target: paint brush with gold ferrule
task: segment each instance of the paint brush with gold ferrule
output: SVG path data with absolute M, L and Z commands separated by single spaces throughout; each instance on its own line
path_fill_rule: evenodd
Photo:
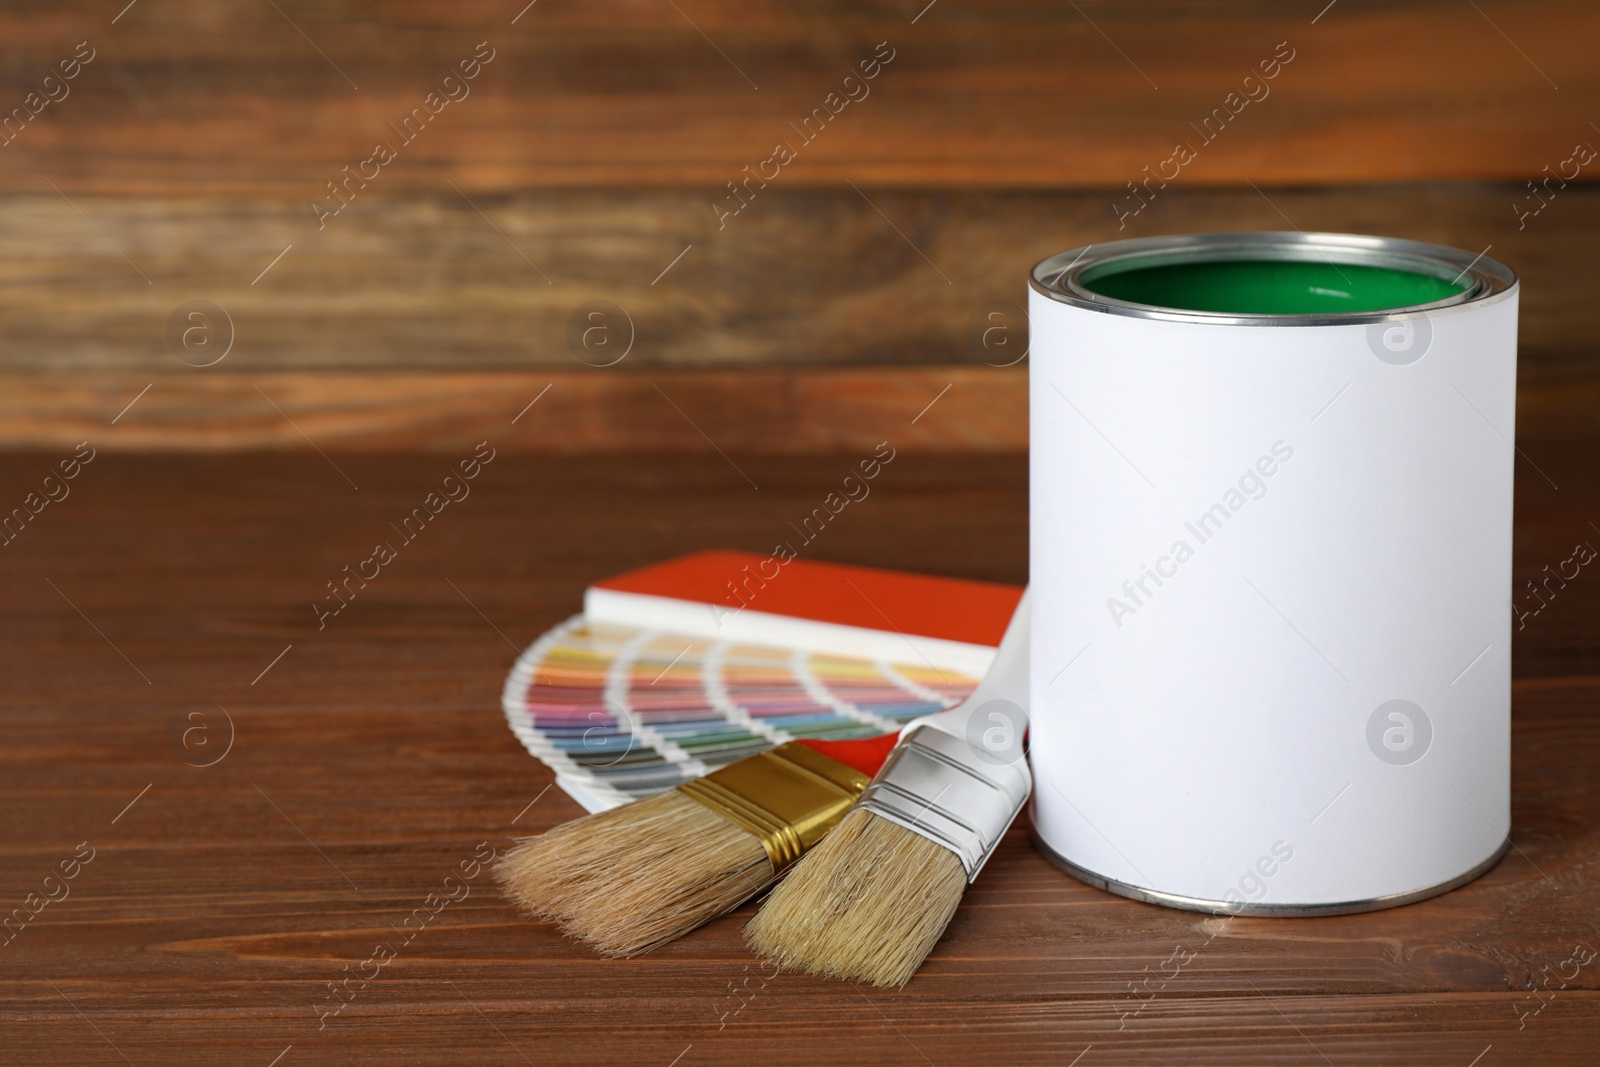
M 506 893 L 529 915 L 555 921 L 564 932 L 608 956 L 631 956 L 648 952 L 729 911 L 776 880 L 838 823 L 867 785 L 897 741 L 896 734 L 851 741 L 795 740 L 728 765 L 658 796 L 580 818 L 520 842 L 500 860 L 494 871 Z

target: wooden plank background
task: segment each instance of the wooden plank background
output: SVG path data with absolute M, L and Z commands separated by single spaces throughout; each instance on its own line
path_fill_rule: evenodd
M 1024 350 L 1024 273 L 1043 254 L 1122 236 L 1234 228 L 1371 231 L 1488 250 L 1524 273 L 1524 382 L 1591 376 L 1590 262 L 1600 229 L 1592 163 L 1572 182 L 1528 188 L 1600 137 L 1588 108 L 1600 86 L 1600 10 L 1561 3 L 1050 3 L 727 4 L 720 0 L 422 4 L 290 0 L 275 4 L 82 2 L 1 15 L 0 116 L 14 115 L 0 151 L 0 444 L 55 444 L 68 426 L 102 426 L 148 384 L 112 447 L 304 447 L 300 434 L 247 408 L 263 375 L 317 426 L 322 448 L 439 447 L 515 371 L 556 379 L 592 418 L 521 439 L 527 448 L 655 447 L 663 435 L 623 414 L 669 370 L 692 395 L 730 396 L 732 439 L 782 451 L 852 441 L 854 409 L 986 373 Z M 994 385 L 994 409 L 963 414 L 955 431 L 926 430 L 926 448 L 1021 448 L 1016 385 Z M 225 359 L 205 369 L 168 339 L 174 309 L 200 299 L 224 309 L 233 343 Z M 571 343 L 573 316 L 600 299 L 626 314 L 628 357 L 606 369 Z M 485 40 L 494 58 L 407 144 L 391 129 Z M 792 129 L 883 43 L 894 57 L 807 143 Z M 384 138 L 398 155 L 321 225 L 313 204 Z M 1197 157 L 1141 209 L 1126 185 L 1168 157 L 1178 139 L 1200 145 Z M 774 179 L 745 186 L 743 210 L 727 188 L 786 138 L 799 146 Z M 785 371 L 781 395 L 854 396 L 850 402 L 792 406 L 782 435 L 771 431 L 773 369 Z M 1012 326 L 1004 353 L 983 349 L 973 322 L 1000 307 Z M 1231 92 L 1262 94 L 1204 140 L 1198 129 Z M 1243 82 L 1262 60 L 1291 51 L 1269 82 Z M 59 69 L 75 55 L 94 57 L 65 82 Z
M 1501 186 L 1388 186 L 1325 190 L 1170 190 L 1120 231 L 1110 212 L 1111 191 L 1009 192 L 871 190 L 871 202 L 855 191 L 778 191 L 752 205 L 741 225 L 718 232 L 701 195 L 680 191 L 613 193 L 569 191 L 479 199 L 487 220 L 460 197 L 361 201 L 320 235 L 297 205 L 253 200 L 74 197 L 93 227 L 57 194 L 0 199 L 0 319 L 8 333 L 7 369 L 196 371 L 176 356 L 165 334 L 170 315 L 185 300 L 208 299 L 228 312 L 237 343 L 209 374 L 332 368 L 589 369 L 611 361 L 611 354 L 573 348 L 568 321 L 590 301 L 609 300 L 627 314 L 614 325 L 618 349 L 631 321 L 634 344 L 613 371 L 688 367 L 1003 364 L 1022 354 L 983 348 L 973 324 L 993 304 L 1025 305 L 1027 271 L 1048 253 L 1125 236 L 1231 229 L 1378 232 L 1483 251 L 1514 265 L 1525 278 L 1520 355 L 1535 370 L 1580 363 L 1595 337 L 1586 302 L 1600 229 L 1600 189 L 1572 187 L 1518 230 L 1514 191 Z
M 436 192 L 448 177 L 470 193 L 545 187 L 699 185 L 709 197 L 760 159 L 885 41 L 895 57 L 784 174 L 783 184 L 1116 188 L 1162 157 L 1285 41 L 1293 58 L 1184 177 L 1200 184 L 1532 178 L 1586 136 L 1600 76 L 1592 54 L 1598 15 L 1584 3 L 1425 0 L 1391 5 L 1361 0 L 1213 3 L 905 0 L 847 3 L 620 0 L 471 0 L 455 3 L 285 0 L 271 5 L 184 0 L 122 4 L 77 0 L 8 22 L 3 90 L 18 101 L 83 39 L 97 54 L 59 105 L 51 105 L 7 153 L 27 154 L 33 174 L 7 169 L 6 188 L 37 191 L 45 174 L 68 192 L 317 195 L 345 164 L 357 161 L 482 41 L 495 52 L 464 100 L 447 106 L 379 180 L 384 187 Z
M 58 196 L 0 199 L 0 326 L 9 341 L 0 352 L 0 443 L 24 446 L 95 434 L 150 384 L 107 439 L 116 447 L 279 447 L 305 444 L 272 403 L 323 447 L 441 447 L 479 416 L 495 390 L 520 407 L 546 384 L 561 381 L 550 405 L 586 418 L 531 421 L 518 446 L 550 450 L 662 445 L 654 414 L 635 420 L 641 397 L 681 424 L 655 391 L 719 399 L 710 417 L 732 441 L 785 451 L 858 441 L 858 407 L 886 404 L 922 409 L 947 383 L 969 383 L 950 397 L 965 413 L 918 430 L 912 447 L 1011 449 L 1025 447 L 1026 268 L 1053 250 L 1115 238 L 1106 192 L 873 191 L 873 202 L 851 191 L 776 192 L 740 232 L 716 233 L 694 195 L 677 191 L 616 194 L 571 191 L 480 200 L 492 224 L 459 198 L 371 200 L 321 240 L 292 205 L 215 199 L 74 198 L 125 258 Z M 1128 227 L 1129 233 L 1286 227 L 1395 234 L 1482 250 L 1514 264 L 1525 278 L 1520 355 L 1524 394 L 1593 380 L 1592 256 L 1600 234 L 1600 193 L 1570 188 L 1519 231 L 1505 186 L 1386 186 L 1357 190 L 1173 190 Z M 176 310 L 198 299 L 222 309 L 206 348 L 188 352 L 168 328 Z M 570 324 L 597 300 L 610 306 L 611 349 L 586 348 Z M 993 313 L 1009 326 L 1002 346 L 982 332 Z M 293 246 L 255 285 L 250 283 L 287 244 Z M 686 447 L 710 447 L 692 432 Z

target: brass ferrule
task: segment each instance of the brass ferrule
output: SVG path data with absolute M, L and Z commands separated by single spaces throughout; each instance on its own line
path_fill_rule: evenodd
M 676 787 L 679 791 L 754 835 L 761 843 L 777 873 L 794 863 L 840 821 L 870 781 L 869 776 L 800 744 L 790 741 Z

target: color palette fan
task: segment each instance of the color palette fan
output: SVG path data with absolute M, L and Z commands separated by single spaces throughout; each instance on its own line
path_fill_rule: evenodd
M 911 719 L 955 705 L 971 691 L 980 673 L 941 662 L 936 642 L 950 634 L 935 619 L 977 595 L 980 617 L 997 616 L 1001 622 L 973 631 L 970 613 L 961 619 L 966 645 L 953 658 L 966 667 L 976 651 L 991 654 L 1020 591 L 1011 587 L 816 563 L 789 563 L 781 579 L 795 585 L 844 577 L 854 591 L 905 618 L 882 628 L 892 636 L 903 628 L 903 658 L 865 658 L 808 646 L 840 646 L 827 638 L 832 619 L 802 618 L 791 632 L 799 644 L 785 645 L 744 639 L 752 621 L 764 636 L 773 631 L 754 615 L 723 610 L 722 636 L 715 638 L 627 621 L 639 605 L 665 588 L 684 605 L 693 603 L 697 588 L 685 588 L 684 574 L 737 573 L 756 557 L 738 553 L 699 553 L 596 585 L 648 596 L 622 599 L 622 611 L 600 598 L 601 620 L 593 610 L 569 619 L 543 635 L 520 656 L 506 680 L 501 700 L 510 727 L 530 753 L 555 770 L 558 784 L 591 812 L 657 793 L 774 745 L 798 738 L 853 739 L 897 731 Z M 940 611 L 912 610 L 902 595 L 907 582 Z M 704 606 L 723 590 L 720 584 L 705 588 Z

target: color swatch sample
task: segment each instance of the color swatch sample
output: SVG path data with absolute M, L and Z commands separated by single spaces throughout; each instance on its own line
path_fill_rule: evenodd
M 850 656 L 920 663 L 980 676 L 987 668 L 1022 593 L 1020 587 L 948 577 L 725 550 L 708 550 L 688 554 L 593 583 L 585 593 L 584 611 L 590 622 L 648 626 L 710 640 L 727 639 L 784 647 L 803 647 Z
M 797 738 L 848 739 L 898 731 L 908 720 L 957 704 L 976 686 L 976 678 L 928 663 L 893 663 L 797 649 L 715 640 L 640 627 L 591 623 L 581 614 L 550 630 L 524 652 L 508 676 L 501 699 L 509 725 L 530 752 L 557 772 L 559 784 L 592 810 L 658 793 L 773 745 Z

